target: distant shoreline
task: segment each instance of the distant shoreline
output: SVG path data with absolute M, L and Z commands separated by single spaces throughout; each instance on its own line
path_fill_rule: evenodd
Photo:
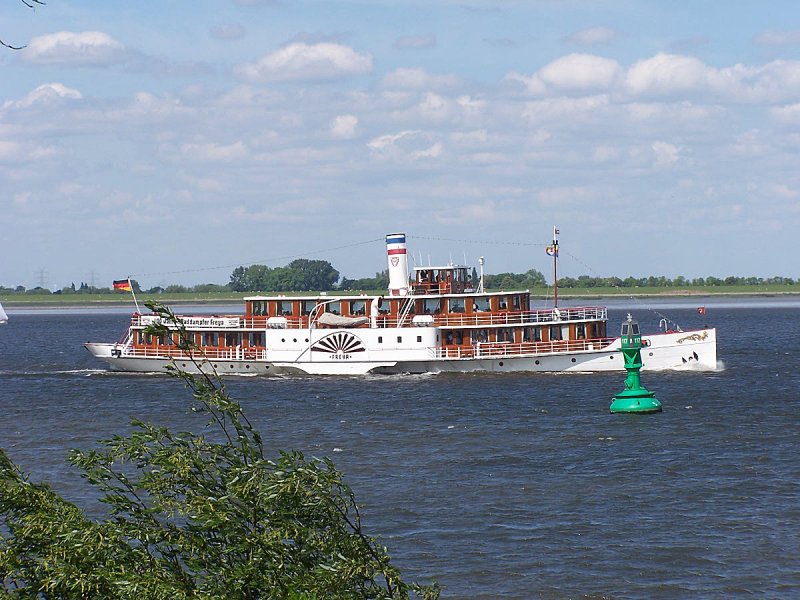
M 746 298 L 800 297 L 800 291 L 762 291 L 747 292 L 737 291 L 733 292 L 688 290 L 668 290 L 656 292 L 621 293 L 608 294 L 583 291 L 577 293 L 559 290 L 559 299 L 564 300 L 584 299 L 589 300 L 609 300 L 629 298 L 731 298 Z M 135 306 L 131 299 L 74 301 L 74 298 L 45 301 L 34 299 L 19 300 L 6 297 L 0 298 L 0 302 L 7 308 L 21 308 L 35 310 L 68 310 L 101 308 L 128 307 L 135 311 Z M 158 299 L 166 305 L 188 305 L 205 306 L 226 305 L 234 303 L 243 303 L 242 297 L 219 298 L 172 298 Z M 552 294 L 536 294 L 532 292 L 530 299 L 540 301 L 552 299 Z M 140 308 L 144 308 L 144 301 L 154 299 L 149 297 L 139 301 Z M 377 293 L 364 294 L 371 297 Z

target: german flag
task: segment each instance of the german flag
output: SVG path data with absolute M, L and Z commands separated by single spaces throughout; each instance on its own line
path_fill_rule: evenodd
M 131 292 L 132 288 L 129 279 L 123 280 L 113 280 L 113 289 L 116 290 Z

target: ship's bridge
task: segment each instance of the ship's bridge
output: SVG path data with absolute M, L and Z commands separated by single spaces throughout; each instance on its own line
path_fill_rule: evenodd
M 457 294 L 473 291 L 473 283 L 469 275 L 468 266 L 448 265 L 446 266 L 435 266 L 415 267 L 412 288 L 414 294 Z

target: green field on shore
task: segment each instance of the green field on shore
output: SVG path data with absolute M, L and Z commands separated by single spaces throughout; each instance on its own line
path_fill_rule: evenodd
M 563 299 L 579 297 L 591 298 L 608 297 L 661 296 L 763 295 L 800 294 L 800 285 L 775 285 L 754 286 L 748 285 L 713 286 L 651 287 L 627 288 L 623 287 L 559 288 L 559 297 Z M 0 302 L 7 306 L 81 306 L 104 305 L 133 305 L 131 295 L 126 293 L 108 294 L 25 294 L 0 294 Z M 165 304 L 206 303 L 240 303 L 244 297 L 258 295 L 256 292 L 238 293 L 234 292 L 218 292 L 200 293 L 189 292 L 185 293 L 140 294 L 136 297 L 141 307 L 146 300 L 156 300 Z M 552 288 L 537 288 L 531 290 L 531 297 L 539 299 L 552 297 Z M 342 295 L 365 295 L 370 297 L 385 294 L 385 290 L 379 291 L 347 292 Z M 311 292 L 286 292 L 282 295 L 316 295 Z M 335 290 L 326 294 L 332 296 L 336 295 Z

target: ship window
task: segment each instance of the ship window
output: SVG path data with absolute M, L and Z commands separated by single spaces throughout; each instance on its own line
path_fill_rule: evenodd
M 254 301 L 252 304 L 252 314 L 255 316 L 265 316 L 267 313 L 266 306 L 266 302 L 262 301 Z
M 234 347 L 240 345 L 241 345 L 241 339 L 239 333 L 229 332 L 225 334 L 225 338 L 226 346 L 230 347 Z
M 366 311 L 366 306 L 364 300 L 350 300 L 349 313 L 351 315 L 365 315 Z
M 447 331 L 445 334 L 445 344 L 448 345 L 452 345 L 453 343 L 453 335 L 452 331 Z
M 521 307 L 520 296 L 516 295 L 512 297 L 513 305 L 513 309 L 516 310 L 521 310 Z
M 441 311 L 441 304 L 439 299 L 424 299 L 424 314 L 439 314 Z
M 514 337 L 513 330 L 509 328 L 503 328 L 497 330 L 497 342 L 514 342 Z
M 251 332 L 248 334 L 249 340 L 249 347 L 261 346 L 263 345 L 262 332 Z
M 283 316 L 291 316 L 293 313 L 293 301 L 278 301 L 278 315 Z
M 525 342 L 530 342 L 531 340 L 531 329 L 533 329 L 529 327 L 525 327 L 522 331 L 522 341 Z
M 457 330 L 455 334 L 455 344 L 460 345 L 462 345 L 464 341 L 463 331 L 461 330 Z
M 508 308 L 508 302 L 507 297 L 503 296 L 499 298 L 499 310 L 507 310 Z
M 488 342 L 488 330 L 486 329 L 479 329 L 476 333 L 478 343 L 479 342 L 485 343 Z
M 448 300 L 449 308 L 449 312 L 454 313 L 461 313 L 465 312 L 465 304 L 463 298 L 451 298 Z
M 331 302 L 326 305 L 326 311 L 332 314 L 339 315 L 341 314 L 341 302 L 337 301 L 335 302 Z
M 397 336 L 397 341 L 398 343 L 402 343 L 402 336 Z
M 316 305 L 316 301 L 312 300 L 301 301 L 301 316 L 305 316 L 309 315 Z
M 474 298 L 474 311 L 491 312 L 490 297 L 486 296 L 479 296 Z
M 534 327 L 533 329 L 534 337 L 534 341 L 538 342 L 542 341 L 542 328 L 540 327 Z
M 378 336 L 378 343 L 383 343 L 383 338 L 382 336 Z
M 584 324 L 577 324 L 576 327 L 576 339 L 585 339 L 586 337 L 586 325 Z
M 417 336 L 417 342 L 420 343 L 422 342 L 422 336 Z
M 201 345 L 206 346 L 218 346 L 218 332 L 202 332 L 202 340 Z
M 554 326 L 550 326 L 550 340 L 552 341 L 557 340 L 561 340 L 561 327 L 557 325 L 552 325 Z

